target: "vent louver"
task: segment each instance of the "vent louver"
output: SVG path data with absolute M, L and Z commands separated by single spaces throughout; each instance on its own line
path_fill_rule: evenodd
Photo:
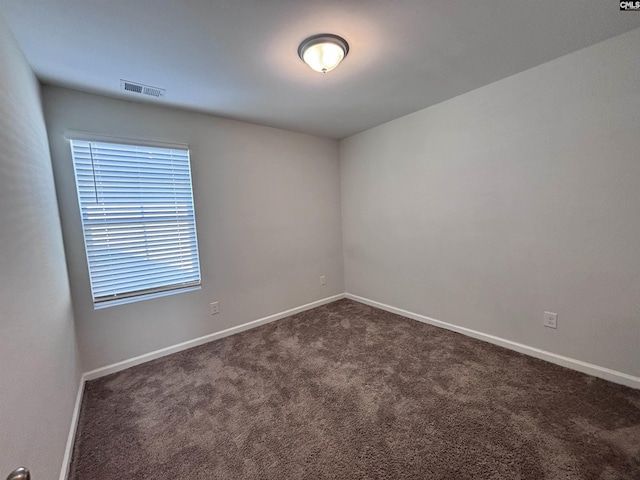
M 154 87 L 137 83 L 124 80 L 121 80 L 120 85 L 122 90 L 134 93 L 147 95 L 156 97 L 158 98 L 163 96 L 166 92 L 166 90 L 158 87 Z

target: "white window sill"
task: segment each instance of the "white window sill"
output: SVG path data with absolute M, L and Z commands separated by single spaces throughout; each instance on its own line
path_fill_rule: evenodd
M 114 306 L 127 304 L 150 299 L 163 297 L 176 294 L 200 290 L 202 286 L 198 285 L 199 286 L 194 286 L 170 290 L 154 293 L 144 294 L 137 296 L 130 297 L 119 299 L 111 300 L 94 304 L 94 310 L 97 310 Z

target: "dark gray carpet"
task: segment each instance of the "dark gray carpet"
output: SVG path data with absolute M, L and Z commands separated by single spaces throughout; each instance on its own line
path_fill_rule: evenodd
M 87 383 L 69 478 L 76 480 L 125 479 L 501 479 L 640 479 L 640 391 L 626 388 L 456 334 L 346 300 L 341 301 Z

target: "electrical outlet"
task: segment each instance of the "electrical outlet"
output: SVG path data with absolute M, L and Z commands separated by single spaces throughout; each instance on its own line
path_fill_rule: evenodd
M 545 310 L 544 315 L 543 325 L 546 327 L 557 329 L 557 319 L 558 315 L 557 313 L 547 312 Z
M 325 275 L 321 275 L 323 276 L 320 276 L 320 285 L 322 286 L 326 285 L 326 279 Z
M 210 313 L 211 315 L 218 314 L 219 312 L 219 304 L 218 302 L 214 302 L 210 304 Z

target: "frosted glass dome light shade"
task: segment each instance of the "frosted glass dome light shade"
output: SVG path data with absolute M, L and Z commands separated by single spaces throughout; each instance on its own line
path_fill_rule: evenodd
M 345 58 L 349 50 L 348 43 L 341 37 L 331 34 L 319 34 L 305 39 L 300 45 L 298 49 L 298 56 L 314 70 L 321 73 L 326 73 L 336 68 L 339 63 Z

